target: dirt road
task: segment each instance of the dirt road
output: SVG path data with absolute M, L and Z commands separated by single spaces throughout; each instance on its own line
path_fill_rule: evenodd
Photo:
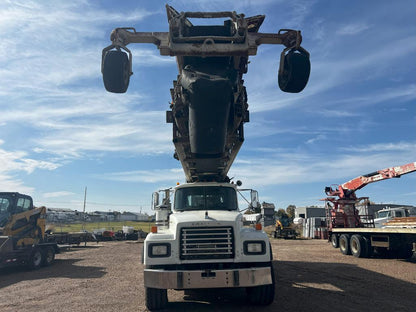
M 416 311 L 416 260 L 408 261 L 394 259 L 358 259 L 351 256 L 344 256 L 324 240 L 272 240 L 277 284 L 275 302 L 268 307 L 254 307 L 258 311 Z M 101 311 L 146 311 L 145 307 L 141 256 L 142 242 L 103 242 L 98 245 L 91 244 L 85 248 L 79 248 L 59 254 L 54 265 L 37 271 L 28 271 L 21 268 L 6 269 L 0 270 L 0 311 L 60 311 Z M 169 291 L 168 311 L 253 311 L 253 307 L 247 304 L 244 290 L 205 290 L 184 296 L 182 291 Z

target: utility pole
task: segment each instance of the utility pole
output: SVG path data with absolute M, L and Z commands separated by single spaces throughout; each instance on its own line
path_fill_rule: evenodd
M 85 229 L 85 213 L 86 203 L 87 187 L 85 187 L 84 196 L 83 212 L 83 219 L 82 228 L 84 232 Z

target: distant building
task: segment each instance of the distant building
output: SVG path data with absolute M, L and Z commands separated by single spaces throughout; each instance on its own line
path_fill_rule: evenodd
M 53 223 L 53 222 L 57 223 L 61 222 L 63 223 L 81 221 L 83 220 L 83 216 L 84 214 L 75 210 L 60 208 L 47 208 L 46 211 L 46 220 Z
M 308 219 L 309 218 L 317 218 L 315 217 L 321 218 L 325 218 L 326 216 L 325 208 L 323 207 L 296 207 L 295 212 L 295 217 L 298 218 Z
M 275 208 L 274 204 L 270 203 L 263 202 L 261 205 L 261 213 L 263 217 L 263 218 L 262 222 L 264 227 L 266 226 L 273 225 L 275 224 L 275 220 L 274 216 L 275 212 Z
M 53 223 L 66 223 L 86 221 L 87 222 L 100 222 L 123 221 L 150 221 L 155 218 L 146 214 L 129 212 L 125 212 L 121 213 L 118 211 L 97 211 L 86 213 L 80 212 L 76 210 L 56 208 L 47 208 L 47 212 L 46 217 L 48 222 Z
M 119 220 L 122 221 L 149 221 L 149 215 L 145 214 L 129 212 L 124 212 L 119 215 Z

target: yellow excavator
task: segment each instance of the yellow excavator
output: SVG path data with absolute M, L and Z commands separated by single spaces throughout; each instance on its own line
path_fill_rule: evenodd
M 32 198 L 27 195 L 21 194 L 17 192 L 0 192 L 0 268 L 15 265 L 26 265 L 30 268 L 35 269 L 52 264 L 55 258 L 55 254 L 59 252 L 59 248 L 54 240 L 45 234 L 45 227 L 46 207 L 34 207 Z

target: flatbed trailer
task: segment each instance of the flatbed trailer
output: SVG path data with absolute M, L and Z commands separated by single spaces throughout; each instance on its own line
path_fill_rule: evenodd
M 11 266 L 25 265 L 32 269 L 37 269 L 43 266 L 48 266 L 53 263 L 55 258 L 55 254 L 60 252 L 58 245 L 54 242 L 44 242 L 31 245 L 23 246 L 14 246 L 12 237 L 4 236 L 0 236 L 0 269 Z
M 55 258 L 55 254 L 59 252 L 59 248 L 53 236 L 48 236 L 45 232 L 46 207 L 34 207 L 33 200 L 29 195 L 21 194 L 17 192 L 0 192 L 0 268 L 7 267 L 13 265 L 26 265 L 32 269 L 36 269 L 42 266 L 46 266 L 52 264 Z
M 394 226 L 382 228 L 334 228 L 329 231 L 329 237 L 334 248 L 340 248 L 341 253 L 348 255 L 352 255 L 356 257 L 371 257 L 374 252 L 381 253 L 391 253 L 401 258 L 408 258 L 412 257 L 416 242 L 416 227 L 408 227 L 404 224 L 401 226 Z

